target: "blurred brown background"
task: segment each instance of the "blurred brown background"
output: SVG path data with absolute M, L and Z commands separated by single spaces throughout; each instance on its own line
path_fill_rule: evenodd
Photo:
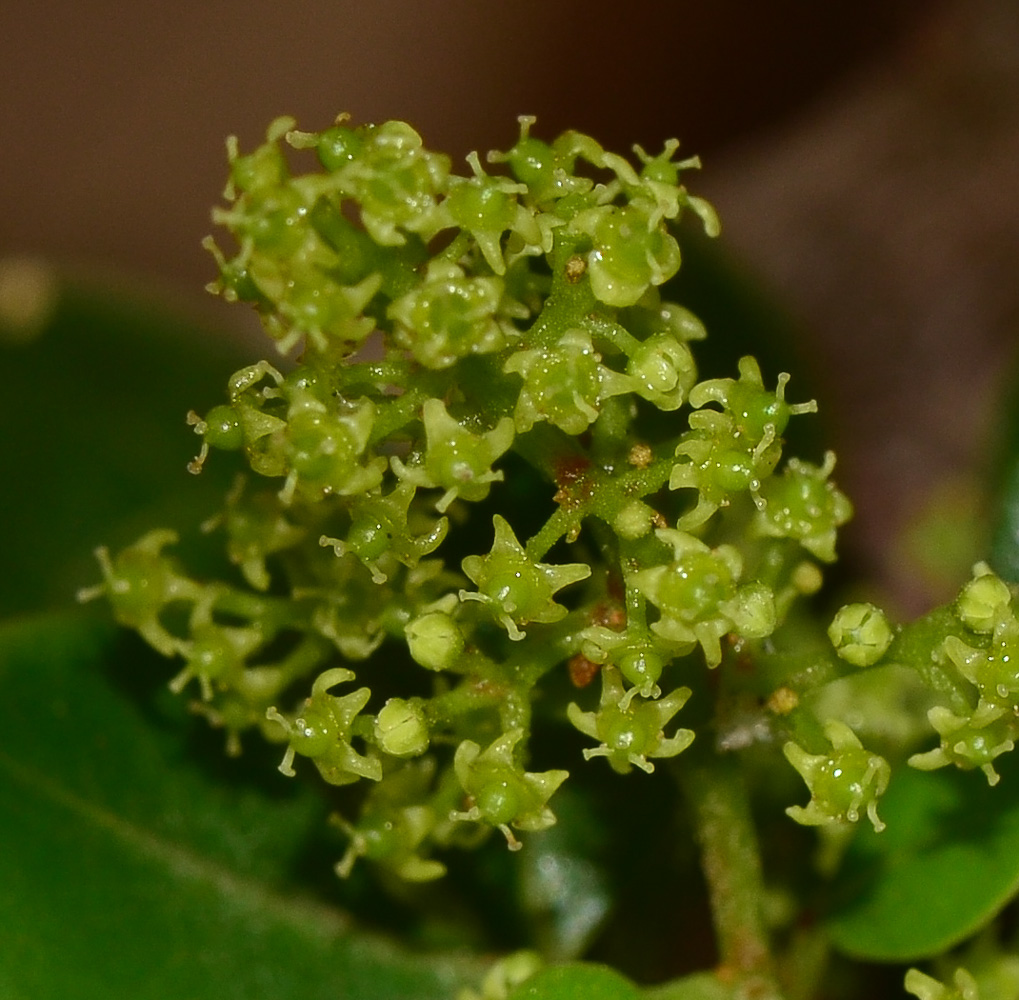
M 193 5 L 39 1 L 0 8 L 0 254 L 37 254 L 77 268 L 120 273 L 154 284 L 181 306 L 235 330 L 252 320 L 201 293 L 214 269 L 199 245 L 225 176 L 223 138 L 233 132 L 250 148 L 275 114 L 290 113 L 307 129 L 321 128 L 343 109 L 362 122 L 396 116 L 413 122 L 430 146 L 456 154 L 512 145 L 519 113 L 537 114 L 541 136 L 576 127 L 621 150 L 636 141 L 653 148 L 674 134 L 706 163 L 691 186 L 717 203 L 726 243 L 769 283 L 811 334 L 807 348 L 825 376 L 821 403 L 843 425 L 838 478 L 853 494 L 859 512 L 851 538 L 865 563 L 905 602 L 919 600 L 912 569 L 889 552 L 889 542 L 917 503 L 941 485 L 980 466 L 991 429 L 993 401 L 1019 330 L 1019 4 L 1014 0 L 733 0 L 572 4 L 535 0 L 506 4 L 460 0 L 296 0 L 290 4 L 229 0 Z

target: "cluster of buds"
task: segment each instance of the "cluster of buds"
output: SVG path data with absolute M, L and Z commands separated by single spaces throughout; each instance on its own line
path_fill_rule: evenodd
M 927 771 L 951 764 L 965 770 L 980 768 L 992 786 L 1000 780 L 992 762 L 1002 754 L 1011 751 L 1019 737 L 1019 625 L 1008 586 L 983 563 L 974 568 L 974 577 L 962 590 L 955 606 L 956 616 L 969 634 L 969 643 L 953 633 L 943 640 L 941 655 L 976 689 L 976 705 L 966 712 L 955 711 L 942 705 L 935 706 L 927 713 L 930 723 L 940 737 L 938 748 L 910 757 L 910 765 Z

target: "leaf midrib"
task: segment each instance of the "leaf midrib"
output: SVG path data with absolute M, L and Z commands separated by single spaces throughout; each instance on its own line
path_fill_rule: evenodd
M 160 863 L 175 877 L 211 886 L 220 894 L 285 921 L 294 926 L 326 936 L 338 936 L 352 931 L 353 922 L 349 915 L 338 909 L 321 903 L 299 893 L 285 895 L 255 880 L 231 871 L 149 830 L 91 802 L 39 770 L 19 762 L 9 754 L 0 749 L 0 768 L 32 795 L 42 798 L 96 829 L 109 833 L 137 854 Z

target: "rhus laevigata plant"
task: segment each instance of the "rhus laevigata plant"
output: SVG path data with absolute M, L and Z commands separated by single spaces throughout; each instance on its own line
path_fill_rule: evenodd
M 545 958 L 578 958 L 602 930 L 614 903 L 596 874 L 645 851 L 643 899 L 656 895 L 655 870 L 674 864 L 666 822 L 699 846 L 715 938 L 715 970 L 675 980 L 660 997 L 815 996 L 831 951 L 909 962 L 958 943 L 1003 905 L 1001 893 L 943 931 L 936 947 L 869 943 L 867 928 L 923 919 L 881 909 L 880 880 L 848 882 L 849 909 L 824 910 L 803 871 L 825 886 L 902 834 L 883 805 L 896 784 L 940 789 L 951 765 L 983 796 L 1019 733 L 1019 627 L 1010 586 L 981 562 L 955 603 L 898 627 L 873 603 L 853 603 L 818 622 L 821 587 L 852 506 L 833 480 L 835 454 L 787 455 L 786 432 L 818 409 L 785 375 L 742 356 L 727 375 L 700 378 L 696 359 L 705 326 L 667 292 L 692 223 L 716 236 L 716 212 L 685 185 L 698 160 L 678 158 L 678 142 L 627 158 L 574 131 L 545 142 L 525 116 L 509 150 L 469 156 L 461 174 L 404 122 L 357 126 L 343 116 L 322 132 L 299 131 L 288 117 L 272 122 L 264 144 L 245 154 L 231 140 L 226 204 L 213 215 L 230 239 L 207 242 L 220 270 L 212 290 L 255 308 L 278 352 L 233 374 L 223 403 L 187 419 L 199 440 L 191 472 L 236 451 L 247 468 L 206 530 L 221 537 L 232 571 L 204 580 L 175 559 L 173 532 L 156 529 L 116 555 L 100 549 L 103 593 L 117 619 L 178 664 L 171 686 L 222 732 L 232 755 L 254 738 L 278 743 L 281 774 L 320 777 L 331 789 L 337 874 L 362 879 L 413 908 L 416 885 L 449 881 L 468 850 L 521 864 L 567 824 L 563 810 L 607 831 L 608 852 L 578 892 L 589 907 L 539 955 L 518 952 L 493 969 L 480 996 L 581 996 L 569 976 L 602 975 L 600 996 L 631 996 L 632 985 L 594 967 L 535 972 Z M 976 996 L 976 980 L 964 969 L 953 988 L 914 969 L 906 985 L 924 1000 Z M 674 804 L 645 820 L 625 817 L 626 787 Z M 765 835 L 790 849 L 758 850 Z M 657 913 L 683 908 L 665 896 Z M 522 981 L 540 992 L 512 993 Z

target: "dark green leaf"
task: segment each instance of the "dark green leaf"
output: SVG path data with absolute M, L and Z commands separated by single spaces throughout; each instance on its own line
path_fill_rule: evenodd
M 977 931 L 1019 891 L 1019 770 L 1009 757 L 1000 759 L 1001 784 L 991 789 L 979 771 L 965 773 L 947 769 L 928 773 L 903 768 L 897 771 L 881 804 L 881 814 L 888 827 L 882 834 L 862 830 L 851 848 L 836 897 L 844 900 L 829 917 L 828 926 L 834 943 L 842 952 L 861 958 L 885 961 L 912 961 L 941 953 Z
M 517 987 L 510 995 L 508 1000 L 640 1000 L 641 993 L 634 984 L 613 970 L 604 966 L 584 962 L 546 967 Z
M 993 521 L 993 532 L 991 542 L 991 552 L 989 560 L 994 570 L 1005 580 L 1012 583 L 1019 583 L 1019 460 L 1013 455 L 1010 461 L 1004 469 L 1004 475 L 998 493 L 996 515 Z
M 645 1000 L 731 1000 L 740 994 L 738 987 L 724 983 L 712 972 L 699 972 L 646 990 L 644 994 Z
M 64 616 L 10 624 L 0 630 L 0 815 L 0 924 L 5 930 L 0 956 L 0 996 L 16 1000 L 45 997 L 100 997 L 104 1000 L 230 1000 L 234 998 L 389 1000 L 448 1000 L 474 967 L 445 958 L 415 958 L 380 938 L 352 930 L 349 917 L 329 902 L 333 876 L 325 864 L 316 896 L 294 887 L 294 872 L 326 809 L 317 794 L 271 774 L 264 784 L 225 763 L 217 776 L 190 755 L 179 723 L 159 698 L 138 700 L 125 691 L 136 680 L 111 675 L 104 665 L 115 651 L 142 675 L 152 667 L 139 643 L 94 620 Z
M 225 398 L 227 378 L 243 363 L 235 344 L 148 300 L 96 287 L 63 284 L 47 325 L 29 340 L 0 339 L 0 359 L 4 373 L 0 462 L 6 484 L 0 492 L 0 520 L 5 525 L 4 572 L 0 577 L 0 616 L 72 603 L 77 589 L 99 579 L 92 552 L 100 543 L 122 548 L 156 525 L 197 533 L 198 524 L 216 511 L 238 467 L 230 455 L 217 454 L 200 477 L 189 474 L 186 467 L 201 443 L 184 422 L 189 408 L 202 412 Z
M 994 449 L 988 478 L 990 486 L 991 502 L 990 520 L 991 542 L 989 561 L 996 572 L 1009 582 L 1019 583 L 1019 381 L 1017 369 L 1013 364 L 1011 378 L 1001 399 L 997 401 Z
M 604 925 L 613 902 L 609 881 L 603 864 L 604 838 L 591 803 L 569 784 L 556 793 L 557 822 L 552 828 L 530 835 L 527 850 L 520 852 L 518 890 L 523 911 L 528 915 L 541 953 L 552 960 L 566 961 L 583 955 L 596 934 Z

